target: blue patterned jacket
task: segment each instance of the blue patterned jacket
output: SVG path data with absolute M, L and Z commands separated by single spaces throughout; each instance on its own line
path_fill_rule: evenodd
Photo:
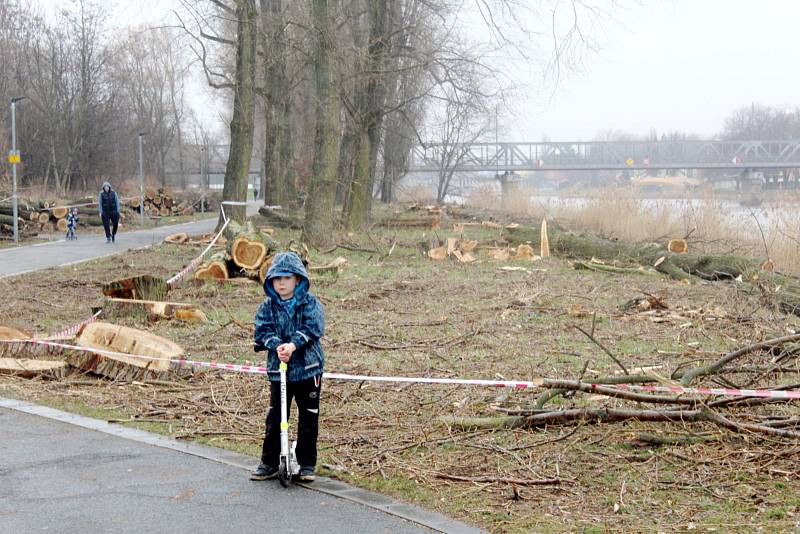
M 305 380 L 323 374 L 325 357 L 320 339 L 324 334 L 324 309 L 318 299 L 309 292 L 310 285 L 307 272 L 299 256 L 291 252 L 277 254 L 267 274 L 264 284 L 264 290 L 267 296 L 258 308 L 255 318 L 255 330 L 254 339 L 256 346 L 262 346 L 268 350 L 267 365 L 270 381 L 280 381 L 277 347 L 284 343 L 294 343 L 297 348 L 288 364 L 287 380 L 293 382 Z M 293 306 L 284 306 L 272 285 L 272 278 L 295 273 L 300 279 L 295 289 Z

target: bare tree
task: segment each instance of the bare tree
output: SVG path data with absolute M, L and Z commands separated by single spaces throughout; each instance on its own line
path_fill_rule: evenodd
M 339 151 L 339 99 L 333 84 L 333 72 L 331 66 L 332 44 L 330 0 L 312 0 L 312 24 L 311 35 L 314 81 L 314 110 L 315 122 L 313 171 L 305 208 L 305 218 L 303 239 L 312 244 L 321 244 L 330 240 L 334 216 L 334 200 Z

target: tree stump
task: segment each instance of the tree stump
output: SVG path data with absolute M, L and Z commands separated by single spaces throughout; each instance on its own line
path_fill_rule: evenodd
M 163 279 L 149 275 L 142 275 L 134 277 L 122 279 L 104 284 L 103 289 L 103 295 L 115 298 L 163 301 L 169 289 L 169 287 Z
M 88 349 L 97 349 L 99 352 L 79 352 L 75 351 L 68 356 L 67 361 L 72 366 L 117 380 L 136 380 L 146 378 L 157 379 L 173 367 L 168 360 L 180 359 L 184 352 L 180 346 L 169 340 L 145 331 L 103 322 L 95 322 L 86 325 L 77 340 L 79 345 Z M 111 351 L 119 354 L 105 354 L 99 351 Z M 134 355 L 145 356 L 150 358 L 139 358 Z

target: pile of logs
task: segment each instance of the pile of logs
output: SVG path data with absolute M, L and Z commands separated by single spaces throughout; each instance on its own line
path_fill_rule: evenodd
M 39 200 L 27 200 L 19 199 L 18 204 L 18 225 L 22 237 L 34 237 L 40 232 L 49 233 L 66 231 L 67 225 L 66 218 L 69 212 L 67 205 L 86 204 L 97 201 L 92 198 L 86 197 L 62 202 Z M 13 225 L 13 206 L 11 201 L 0 202 L 0 233 L 12 234 Z M 85 215 L 86 207 L 81 207 L 83 214 L 79 215 L 81 223 L 101 225 L 100 217 Z
M 22 238 L 34 237 L 41 233 L 50 234 L 67 232 L 67 216 L 71 206 L 78 206 L 79 226 L 103 226 L 97 207 L 97 195 L 65 200 L 44 200 L 18 199 L 18 227 Z M 216 211 L 219 207 L 219 194 L 211 192 L 204 196 L 199 193 L 175 193 L 168 187 L 161 189 L 145 189 L 144 211 L 149 217 L 182 216 L 191 215 L 198 211 Z M 0 236 L 11 236 L 13 232 L 13 207 L 10 200 L 0 201 Z M 141 213 L 139 197 L 121 201 L 121 221 L 125 221 L 132 213 Z
M 218 202 L 216 195 L 212 194 L 195 197 L 187 197 L 179 199 L 170 186 L 157 189 L 147 188 L 144 192 L 144 205 L 145 213 L 151 217 L 161 217 L 181 215 L 191 215 L 197 211 L 212 211 L 218 209 Z M 127 201 L 127 206 L 136 213 L 141 213 L 141 202 L 139 198 L 132 198 Z

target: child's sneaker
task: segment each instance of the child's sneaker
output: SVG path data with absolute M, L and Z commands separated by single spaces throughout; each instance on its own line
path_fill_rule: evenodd
M 277 477 L 278 471 L 278 466 L 268 466 L 262 463 L 260 463 L 256 470 L 250 474 L 250 480 L 259 481 L 271 479 Z
M 314 467 L 301 466 L 298 476 L 298 480 L 304 482 L 313 482 L 315 479 L 315 471 Z

